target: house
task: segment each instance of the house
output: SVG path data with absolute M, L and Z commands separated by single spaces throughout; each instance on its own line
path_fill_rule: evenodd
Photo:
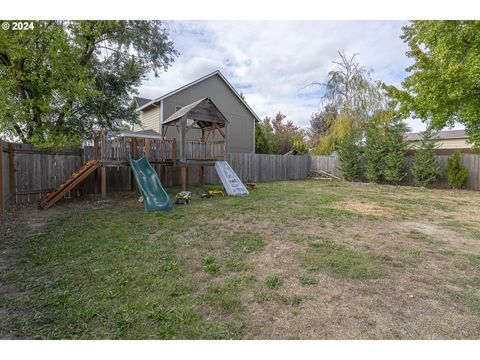
M 209 98 L 226 118 L 229 124 L 228 143 L 228 152 L 245 153 L 251 153 L 255 151 L 255 122 L 260 120 L 256 114 L 228 81 L 221 72 L 217 70 L 194 81 L 155 99 L 136 98 L 141 124 L 134 126 L 134 131 L 154 130 L 160 134 L 164 134 L 168 140 L 176 136 L 176 129 L 170 128 L 163 132 L 165 122 L 170 116 L 186 106 L 202 99 Z M 200 137 L 195 131 L 191 131 L 185 136 L 193 140 Z M 216 140 L 215 137 L 208 140 Z
M 467 142 L 468 136 L 463 129 L 458 130 L 454 130 L 440 131 L 436 134 L 435 138 L 437 139 L 437 146 L 436 153 L 440 155 L 448 155 L 452 154 L 456 150 L 466 153 L 479 152 L 478 150 L 472 149 L 472 145 Z M 412 152 L 420 145 L 421 141 L 421 133 L 407 133 L 405 139 L 410 143 L 409 148 Z

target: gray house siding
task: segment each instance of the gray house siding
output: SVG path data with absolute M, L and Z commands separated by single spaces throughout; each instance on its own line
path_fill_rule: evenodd
M 254 152 L 254 140 L 255 118 L 238 97 L 223 80 L 219 75 L 214 75 L 208 78 L 167 97 L 163 99 L 163 119 L 167 119 L 172 114 L 181 107 L 206 97 L 211 98 L 229 122 L 229 152 L 248 153 Z M 196 139 L 201 137 L 199 130 L 193 130 L 188 133 L 188 139 Z M 143 115 L 142 119 L 159 119 L 158 107 L 157 113 L 151 116 Z M 166 135 L 170 138 L 177 136 L 175 128 L 171 128 Z M 152 122 L 144 123 L 144 127 L 156 130 Z M 216 138 L 209 137 L 209 140 L 222 140 L 218 134 Z

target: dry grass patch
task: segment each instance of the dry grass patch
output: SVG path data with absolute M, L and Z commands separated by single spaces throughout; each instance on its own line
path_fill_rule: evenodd
M 389 218 L 394 215 L 394 210 L 390 208 L 377 205 L 377 204 L 355 200 L 356 199 L 350 199 L 352 200 L 338 202 L 330 206 L 334 208 L 350 211 L 364 215 L 369 215 Z

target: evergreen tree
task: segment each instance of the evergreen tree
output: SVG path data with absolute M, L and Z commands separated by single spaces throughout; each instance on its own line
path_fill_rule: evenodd
M 468 178 L 468 168 L 462 165 L 461 160 L 461 153 L 457 150 L 452 157 L 448 158 L 447 161 L 446 172 L 448 183 L 454 188 L 461 188 L 466 185 Z
M 384 158 L 385 162 L 384 177 L 387 182 L 394 184 L 398 184 L 404 180 L 407 175 L 407 167 L 405 155 L 406 149 L 406 144 L 404 140 L 404 136 L 407 129 L 405 124 L 400 121 L 395 121 L 388 125 L 387 126 L 386 153 Z
M 422 133 L 422 138 L 420 146 L 417 150 L 413 158 L 412 172 L 416 183 L 422 186 L 428 186 L 436 182 L 439 176 L 440 170 L 437 158 L 435 157 L 436 142 L 434 138 L 435 134 L 430 127 Z
M 270 145 L 269 143 L 263 127 L 259 122 L 255 123 L 255 152 L 259 154 L 267 154 L 271 153 Z
M 352 181 L 360 177 L 361 173 L 361 167 L 360 163 L 361 159 L 361 148 L 359 144 L 359 136 L 355 132 L 351 131 L 341 140 L 339 148 L 339 167 L 341 171 L 344 178 L 349 181 Z
M 385 165 L 384 161 L 386 141 L 384 135 L 381 131 L 381 128 L 377 124 L 371 123 L 367 129 L 364 153 L 365 165 L 365 176 L 369 182 L 379 182 L 382 178 Z

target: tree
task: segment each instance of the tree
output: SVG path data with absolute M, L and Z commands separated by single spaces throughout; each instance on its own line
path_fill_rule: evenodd
M 385 158 L 389 151 L 389 147 L 391 132 L 390 134 L 389 128 L 396 120 L 396 112 L 393 107 L 393 105 L 387 105 L 386 109 L 382 109 L 375 111 L 366 125 L 365 136 L 365 140 L 364 157 L 365 163 L 364 167 L 366 180 L 373 182 L 382 182 L 385 178 L 384 174 L 386 167 Z
M 267 137 L 264 127 L 261 123 L 255 123 L 255 152 L 259 154 L 271 154 L 272 152 L 272 146 Z
M 371 72 L 360 65 L 356 60 L 357 53 L 348 58 L 344 52 L 339 52 L 340 60 L 332 62 L 337 65 L 336 69 L 329 72 L 326 82 L 314 82 L 309 85 L 321 86 L 324 90 L 324 94 L 322 98 L 323 103 L 334 108 L 338 114 L 327 132 L 320 142 L 314 153 L 328 154 L 336 148 L 338 144 L 351 130 L 355 131 L 364 130 L 365 123 L 369 120 L 373 113 L 384 107 L 386 103 L 382 83 L 371 79 Z
M 387 126 L 387 134 L 385 151 L 384 162 L 384 168 L 383 175 L 386 181 L 392 184 L 397 184 L 403 181 L 407 175 L 407 168 L 405 155 L 406 149 L 406 144 L 404 140 L 404 137 L 407 130 L 406 125 L 402 122 L 397 120 Z
M 308 153 L 308 146 L 305 141 L 301 140 L 294 140 L 292 144 L 292 150 L 294 150 L 297 155 L 304 155 Z
M 22 31 L 4 30 L 0 34 L 0 131 L 25 143 L 30 143 L 40 146 L 62 146 L 78 144 L 82 138 L 90 136 L 94 128 L 113 129 L 125 122 L 133 123 L 138 121 L 131 95 L 136 93 L 136 89 L 149 72 L 157 76 L 159 71 L 167 69 L 177 54 L 163 24 L 158 21 L 34 21 L 34 30 Z
M 365 167 L 365 176 L 368 181 L 373 182 L 380 182 L 382 178 L 385 166 L 384 155 L 385 157 L 386 143 L 385 135 L 381 128 L 377 123 L 373 122 L 367 127 L 364 153 Z
M 313 113 L 310 120 L 310 127 L 307 132 L 307 135 L 310 146 L 314 147 L 317 146 L 323 136 L 325 136 L 332 125 L 335 121 L 338 115 L 337 110 L 334 106 L 327 104 L 323 110 L 319 112 Z
M 462 165 L 461 160 L 461 153 L 457 150 L 452 156 L 447 159 L 446 173 L 448 182 L 453 188 L 461 188 L 466 185 L 468 178 L 468 168 Z
M 422 186 L 426 187 L 436 182 L 440 173 L 440 168 L 435 153 L 436 145 L 435 134 L 430 127 L 421 134 L 422 137 L 420 146 L 416 151 L 413 160 L 412 172 L 416 183 Z
M 283 154 L 287 153 L 293 149 L 295 144 L 301 146 L 296 150 L 303 152 L 305 146 L 304 141 L 305 135 L 303 130 L 294 125 L 293 121 L 288 120 L 284 121 L 287 117 L 279 111 L 273 119 L 269 117 L 267 117 L 260 123 L 256 126 L 256 152 L 270 154 Z
M 358 132 L 353 131 L 349 131 L 346 135 L 341 141 L 339 146 L 338 153 L 339 167 L 342 173 L 342 175 L 347 181 L 352 181 L 360 177 L 361 173 L 361 157 L 362 153 L 360 144 L 359 143 L 359 139 Z
M 274 154 L 278 153 L 278 150 L 275 138 L 274 130 L 271 123 L 271 118 L 267 117 L 261 122 L 256 124 L 255 131 L 256 137 L 255 141 L 256 147 L 256 153 L 265 154 Z
M 405 118 L 411 116 L 430 121 L 433 130 L 440 130 L 457 122 L 464 124 L 470 141 L 475 146 L 480 146 L 480 46 L 480 21 L 452 21 L 413 21 L 403 28 L 403 33 L 401 37 L 408 45 L 411 50 L 406 54 L 415 61 L 407 70 L 410 74 L 402 83 L 403 91 L 393 87 L 389 87 L 389 94 L 401 102 L 400 110 Z
M 298 127 L 294 125 L 293 121 L 289 120 L 284 121 L 287 116 L 279 112 L 278 112 L 272 122 L 272 126 L 273 128 L 275 141 L 279 154 L 284 154 L 292 150 L 294 142 L 299 141 L 303 142 L 304 138 L 304 132 Z

